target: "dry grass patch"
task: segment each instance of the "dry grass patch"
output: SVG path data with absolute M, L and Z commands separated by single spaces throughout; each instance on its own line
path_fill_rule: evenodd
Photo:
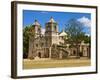
M 23 69 L 32 69 L 36 68 L 34 69 L 39 68 L 50 68 L 63 67 L 75 67 L 86 66 L 90 66 L 91 64 L 90 59 L 72 59 L 58 60 L 45 59 L 47 60 L 43 59 L 45 60 L 34 60 L 24 59 L 23 62 Z

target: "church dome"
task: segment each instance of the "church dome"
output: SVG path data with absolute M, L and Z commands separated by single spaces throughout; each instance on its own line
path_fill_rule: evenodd
M 61 36 L 67 36 L 67 34 L 64 30 L 58 35 Z
M 52 16 L 49 21 L 50 23 L 53 22 L 51 23 L 56 23 L 54 19 L 53 18 Z
M 35 21 L 33 24 L 33 25 L 37 25 L 40 26 L 39 22 L 36 20 Z

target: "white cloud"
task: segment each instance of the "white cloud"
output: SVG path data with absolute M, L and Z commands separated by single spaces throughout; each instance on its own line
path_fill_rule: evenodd
M 91 35 L 89 34 L 84 34 L 89 37 Z
M 91 27 L 91 20 L 88 18 L 84 16 L 78 19 L 76 19 L 86 27 Z
M 41 13 L 47 14 L 49 12 L 42 11 Z
M 43 28 L 41 28 L 41 34 L 45 34 L 45 29 Z

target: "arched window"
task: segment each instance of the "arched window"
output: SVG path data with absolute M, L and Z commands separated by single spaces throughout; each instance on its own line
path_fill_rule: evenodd
M 36 44 L 36 47 L 38 47 L 38 44 Z
M 55 24 L 54 28 L 55 32 L 57 28 Z
M 39 34 L 41 31 L 39 27 L 38 30 Z

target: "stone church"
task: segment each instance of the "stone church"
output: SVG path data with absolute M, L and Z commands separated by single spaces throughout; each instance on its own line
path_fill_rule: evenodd
M 77 56 L 77 52 L 76 48 L 70 48 L 70 44 L 65 44 L 64 38 L 65 39 L 67 39 L 67 35 L 65 31 L 63 29 L 62 32 L 59 32 L 58 29 L 59 28 L 57 23 L 53 18 L 52 16 L 49 21 L 45 24 L 45 31 L 43 35 L 42 30 L 42 28 L 39 22 L 36 19 L 32 26 L 33 27 L 34 37 L 31 36 L 29 39 L 29 47 L 28 58 L 31 59 L 42 58 L 46 58 L 61 59 L 73 57 L 77 57 L 78 55 Z M 82 42 L 79 46 L 79 50 L 81 53 L 80 57 L 81 56 L 82 57 L 86 57 L 90 58 L 90 46 L 89 44 L 85 44 L 83 40 Z

